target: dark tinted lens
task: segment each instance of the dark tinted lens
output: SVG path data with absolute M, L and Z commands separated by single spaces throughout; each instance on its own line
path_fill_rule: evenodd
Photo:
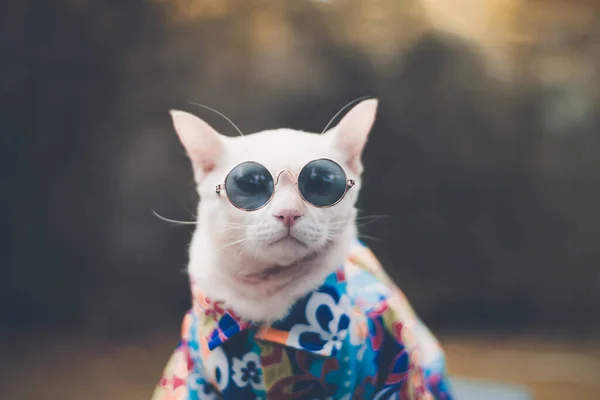
M 343 169 L 335 162 L 328 160 L 315 160 L 307 164 L 302 170 L 298 178 L 298 183 L 300 192 L 306 201 L 316 206 L 321 207 L 330 206 L 338 202 L 342 197 L 346 190 L 346 176 Z
M 225 182 L 225 188 L 227 195 L 232 203 L 239 208 L 250 211 L 258 209 L 265 205 L 270 199 L 273 193 L 274 187 L 274 183 L 271 175 L 265 167 L 257 163 L 251 162 L 245 162 L 235 167 L 228 175 Z

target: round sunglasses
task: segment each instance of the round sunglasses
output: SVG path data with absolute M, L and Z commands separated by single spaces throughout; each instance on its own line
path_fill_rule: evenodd
M 244 162 L 234 167 L 226 176 L 225 183 L 216 186 L 216 193 L 226 192 L 229 202 L 236 208 L 247 211 L 255 211 L 267 205 L 274 196 L 276 186 L 282 173 L 288 172 L 293 178 L 302 199 L 313 206 L 320 208 L 331 207 L 339 203 L 344 197 L 350 188 L 355 185 L 355 181 L 347 178 L 347 174 L 339 164 L 332 160 L 323 158 L 311 161 L 302 168 L 297 178 L 292 171 L 286 169 L 281 171 L 274 177 L 266 167 L 256 162 L 250 161 Z

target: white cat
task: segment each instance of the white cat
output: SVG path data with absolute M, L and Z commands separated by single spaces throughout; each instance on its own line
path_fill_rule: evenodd
M 361 184 L 361 155 L 376 115 L 377 100 L 366 100 L 354 107 L 335 128 L 321 135 L 286 129 L 273 130 L 235 138 L 221 136 L 200 119 L 182 111 L 171 111 L 175 128 L 192 162 L 201 200 L 198 209 L 198 223 L 190 250 L 189 272 L 193 297 L 192 308 L 183 320 L 181 340 L 165 369 L 152 400 L 245 399 L 350 399 L 453 399 L 446 375 L 444 355 L 436 339 L 414 313 L 409 303 L 367 247 L 357 241 L 355 204 Z
M 374 98 L 361 102 L 348 112 L 338 125 L 323 134 L 317 134 L 288 129 L 269 130 L 242 137 L 228 137 L 221 135 L 201 119 L 182 111 L 171 111 L 175 129 L 192 162 L 200 200 L 198 208 L 198 225 L 192 240 L 188 270 L 190 277 L 201 291 L 211 298 L 222 302 L 246 320 L 268 322 L 283 318 L 295 301 L 321 284 L 323 280 L 344 262 L 356 237 L 355 205 L 361 184 L 362 163 L 361 155 L 376 116 L 378 102 Z M 229 172 L 236 166 L 247 161 L 258 162 L 268 169 L 277 182 L 273 198 L 263 207 L 254 211 L 239 210 L 227 200 L 227 193 L 217 193 L 216 187 L 223 184 Z M 299 193 L 296 179 L 302 168 L 310 161 L 324 158 L 333 160 L 343 168 L 348 178 L 354 185 L 338 203 L 331 207 L 319 208 L 307 203 Z

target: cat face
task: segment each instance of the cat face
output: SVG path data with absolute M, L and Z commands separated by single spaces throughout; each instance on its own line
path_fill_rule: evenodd
M 298 265 L 330 251 L 339 242 L 354 234 L 355 203 L 359 192 L 362 167 L 360 157 L 376 114 L 377 100 L 366 100 L 354 107 L 336 127 L 322 135 L 287 129 L 271 130 L 234 138 L 222 136 L 204 122 L 191 114 L 179 111 L 171 111 L 176 131 L 192 162 L 200 200 L 198 211 L 198 227 L 195 236 L 202 239 L 194 240 L 191 246 L 210 246 L 203 250 L 215 253 L 215 258 L 228 259 L 227 263 L 219 266 L 219 273 L 228 275 L 242 293 L 247 286 L 259 285 L 264 294 L 275 292 L 284 283 L 303 278 L 293 274 L 307 274 Z M 239 163 L 254 161 L 266 167 L 277 182 L 272 199 L 263 207 L 254 211 L 245 211 L 237 208 L 228 200 L 226 192 L 216 193 L 215 187 L 224 183 L 229 172 Z M 333 160 L 343 168 L 348 178 L 356 181 L 339 203 L 330 207 L 320 208 L 307 203 L 300 194 L 296 180 L 303 167 L 311 161 L 324 158 Z M 197 268 L 213 268 L 209 264 Z

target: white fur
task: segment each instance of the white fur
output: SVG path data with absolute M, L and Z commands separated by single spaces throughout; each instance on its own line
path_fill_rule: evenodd
M 220 135 L 198 118 L 180 111 L 171 111 L 176 130 L 192 161 L 201 201 L 198 207 L 198 225 L 192 239 L 188 272 L 200 289 L 209 297 L 223 301 L 243 318 L 255 321 L 271 321 L 283 318 L 295 301 L 318 286 L 328 274 L 344 262 L 356 235 L 355 219 L 356 213 L 355 205 L 360 187 L 360 174 L 362 170 L 360 156 L 375 117 L 377 106 L 377 100 L 367 100 L 354 107 L 342 120 L 338 126 L 321 135 L 287 129 L 269 130 L 241 137 L 230 138 Z M 223 183 L 228 172 L 239 163 L 246 161 L 256 161 L 267 167 L 275 177 L 281 170 L 289 170 L 297 175 L 306 163 L 317 158 L 330 158 L 344 167 L 349 178 L 357 181 L 340 203 L 330 208 L 315 208 L 302 200 L 290 175 L 282 174 L 270 203 L 260 210 L 249 212 L 237 209 L 228 202 L 226 193 L 216 194 L 215 186 Z M 259 284 L 251 284 L 239 279 L 240 275 L 255 274 L 276 266 L 285 267 L 288 280 L 266 281 Z M 274 216 L 284 209 L 294 209 L 304 215 L 291 227 L 291 235 L 301 241 L 304 245 L 291 240 L 270 244 L 288 234 L 288 229 Z

